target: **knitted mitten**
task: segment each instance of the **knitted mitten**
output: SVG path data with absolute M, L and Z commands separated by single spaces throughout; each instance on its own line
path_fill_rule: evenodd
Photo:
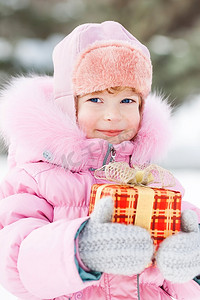
M 79 235 L 79 253 L 82 261 L 90 270 L 115 274 L 130 275 L 140 273 L 151 261 L 154 249 L 152 240 L 147 230 L 137 226 L 114 223 L 111 223 L 113 211 L 113 201 L 111 197 L 104 197 L 95 206 L 93 213 L 91 215 L 89 220 Z
M 156 256 L 157 265 L 164 277 L 166 279 L 173 282 L 186 282 L 192 279 L 200 273 L 200 235 L 198 227 L 198 221 L 197 216 L 195 212 L 191 210 L 186 210 L 182 212 L 181 223 L 181 232 L 172 236 L 168 237 L 161 243 Z

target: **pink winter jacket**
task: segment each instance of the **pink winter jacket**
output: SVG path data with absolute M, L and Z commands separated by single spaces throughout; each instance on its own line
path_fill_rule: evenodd
M 73 105 L 72 94 L 63 93 L 61 97 L 55 97 L 56 92 L 54 88 L 53 79 L 49 77 L 34 77 L 30 78 L 20 78 L 13 81 L 2 94 L 1 115 L 1 131 L 9 148 L 9 171 L 0 187 L 0 283 L 9 291 L 21 299 L 32 300 L 46 299 L 57 300 L 127 300 L 165 300 L 170 299 L 170 295 L 177 299 L 183 300 L 200 299 L 200 286 L 193 280 L 185 284 L 174 284 L 164 279 L 159 270 L 155 267 L 146 268 L 141 274 L 129 276 L 120 276 L 104 273 L 98 277 L 92 276 L 89 271 L 83 276 L 75 254 L 78 250 L 75 244 L 76 234 L 81 225 L 88 219 L 88 210 L 91 186 L 102 181 L 94 179 L 94 169 L 98 168 L 110 161 L 112 146 L 107 141 L 99 139 L 87 139 L 76 123 Z M 155 95 L 150 95 L 145 101 L 143 117 L 140 129 L 134 141 L 126 141 L 114 146 L 116 153 L 116 161 L 125 161 L 131 164 L 148 162 L 157 158 L 166 147 L 168 142 L 170 110 L 167 104 Z M 200 218 L 199 210 L 183 201 L 183 209 L 190 208 L 196 210 Z M 68 102 L 68 106 L 64 108 L 61 103 L 62 97 Z M 172 189 L 183 191 L 179 183 Z M 59 79 L 55 73 L 55 81 Z
M 83 281 L 80 276 L 75 261 L 75 236 L 78 229 L 87 218 L 91 186 L 98 181 L 94 178 L 92 168 L 97 168 L 110 161 L 111 156 L 109 144 L 106 140 L 95 139 L 87 140 L 76 124 L 55 105 L 53 99 L 52 78 L 42 78 L 17 79 L 4 95 L 2 125 L 4 135 L 10 144 L 9 163 L 10 169 L 0 188 L 0 283 L 12 293 L 22 299 L 32 300 L 41 299 L 68 299 L 99 300 L 108 299 L 112 300 L 133 299 L 153 300 L 158 299 L 170 299 L 169 294 L 176 299 L 200 299 L 200 286 L 192 280 L 186 284 L 174 284 L 165 280 L 157 268 L 153 267 L 146 269 L 138 276 L 119 276 L 107 274 L 103 274 L 99 280 Z M 114 146 L 116 150 L 116 161 L 137 162 L 140 158 L 139 154 L 148 149 L 146 160 L 150 159 L 148 152 L 153 156 L 157 155 L 158 147 L 162 148 L 165 141 L 161 132 L 157 130 L 157 126 L 167 136 L 167 126 L 169 119 L 169 110 L 165 103 L 158 97 L 150 95 L 146 101 L 143 120 L 140 130 L 134 142 L 125 142 Z M 183 202 L 183 208 L 191 208 L 197 210 L 190 205 Z M 181 186 L 177 183 L 175 190 L 182 190 Z

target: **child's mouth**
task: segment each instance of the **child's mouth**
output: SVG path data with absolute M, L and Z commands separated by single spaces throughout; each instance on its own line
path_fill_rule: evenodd
M 123 130 L 107 130 L 109 131 L 105 130 L 97 130 L 107 136 L 115 136 L 119 135 L 122 131 Z

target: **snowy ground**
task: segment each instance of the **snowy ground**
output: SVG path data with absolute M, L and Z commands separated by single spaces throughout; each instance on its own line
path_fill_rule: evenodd
M 185 193 L 184 200 L 191 202 L 197 206 L 200 207 L 200 194 L 198 189 L 200 182 L 200 169 L 177 169 L 175 170 L 171 170 L 173 173 L 179 180 L 185 188 Z M 6 161 L 6 157 L 4 156 L 0 156 L 0 181 L 2 180 L 5 175 L 7 170 Z M 6 291 L 1 287 L 0 288 L 0 300 L 17 300 L 17 298 L 13 296 Z

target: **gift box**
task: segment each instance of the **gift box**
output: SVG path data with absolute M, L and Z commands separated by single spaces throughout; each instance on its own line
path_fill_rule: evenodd
M 92 186 L 91 196 L 89 210 L 89 214 L 91 214 L 95 205 L 102 197 L 111 196 L 114 201 L 114 209 L 112 222 L 137 225 L 147 229 L 153 238 L 156 249 L 165 238 L 180 231 L 181 203 L 181 192 L 173 191 L 161 188 L 155 188 L 140 186 L 131 186 L 118 184 L 96 184 Z

